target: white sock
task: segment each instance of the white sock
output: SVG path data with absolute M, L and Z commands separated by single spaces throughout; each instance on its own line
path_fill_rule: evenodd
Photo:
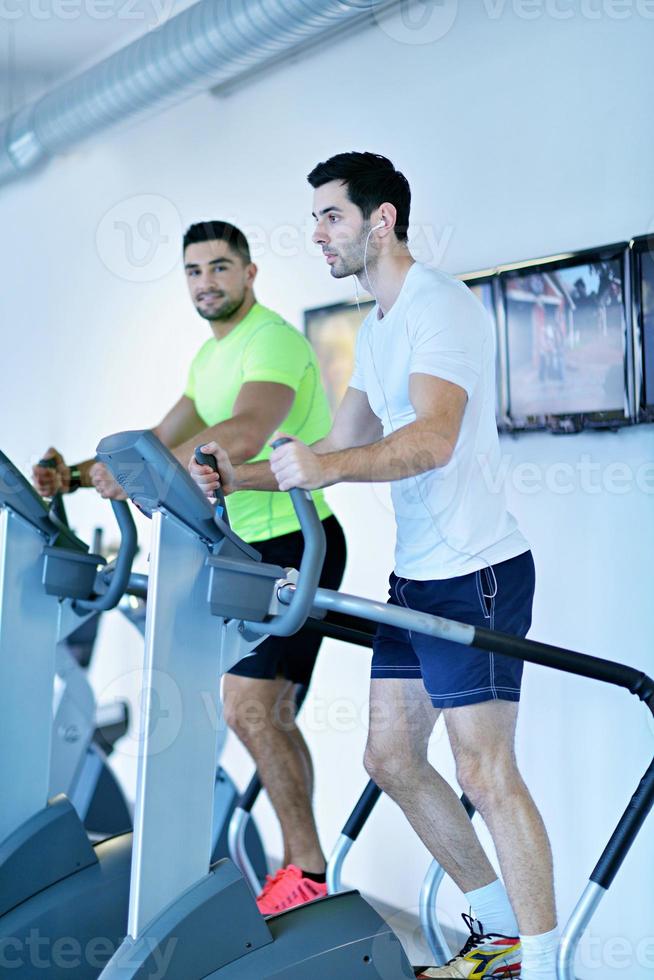
M 495 881 L 484 887 L 465 893 L 465 897 L 474 914 L 475 918 L 481 922 L 484 933 L 500 934 L 511 937 L 518 936 L 518 926 L 502 880 L 496 879 Z
M 559 931 L 557 927 L 553 930 L 544 934 L 520 937 L 522 945 L 522 957 L 521 980 L 556 980 L 556 960 L 559 941 Z

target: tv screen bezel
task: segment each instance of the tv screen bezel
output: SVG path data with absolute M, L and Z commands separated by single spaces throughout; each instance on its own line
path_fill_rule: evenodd
M 495 414 L 498 431 L 502 432 L 510 429 L 509 421 L 506 414 L 507 400 L 507 381 L 505 368 L 506 360 L 506 351 L 499 299 L 499 283 L 498 270 L 494 268 L 481 270 L 469 273 L 460 274 L 456 277 L 466 284 L 469 288 L 474 285 L 491 285 L 494 324 L 496 344 L 496 391 Z
M 646 387 L 645 360 L 645 341 L 643 325 L 642 275 L 641 256 L 646 250 L 654 254 L 654 231 L 652 233 L 634 237 L 629 244 L 629 250 L 631 270 L 631 295 L 634 362 L 634 398 L 638 422 L 654 423 L 654 391 L 648 394 Z
M 498 266 L 498 300 L 501 306 L 506 356 L 506 415 L 508 428 L 513 431 L 549 431 L 557 433 L 573 433 L 588 429 L 615 429 L 634 424 L 635 418 L 633 395 L 633 344 L 631 323 L 629 243 L 625 241 L 597 247 L 573 251 L 523 262 Z M 625 328 L 623 334 L 623 408 L 591 412 L 543 413 L 526 416 L 512 414 L 511 406 L 511 372 L 506 284 L 508 277 L 518 272 L 538 273 L 616 259 L 620 259 L 622 266 L 622 291 Z

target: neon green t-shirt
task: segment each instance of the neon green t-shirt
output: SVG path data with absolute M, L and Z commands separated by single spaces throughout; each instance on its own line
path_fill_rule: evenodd
M 279 429 L 309 444 L 325 437 L 331 426 L 330 411 L 314 351 L 304 336 L 273 311 L 256 302 L 244 319 L 222 340 L 212 338 L 205 343 L 191 363 L 185 395 L 194 401 L 196 411 L 208 428 L 230 418 L 241 386 L 248 382 L 276 382 L 292 388 L 296 393 L 290 413 Z M 230 495 L 227 504 L 230 521 L 235 531 L 247 542 L 262 541 L 298 530 L 299 525 L 288 493 L 257 491 L 240 491 Z M 332 514 L 321 491 L 315 491 L 313 495 L 321 521 Z M 273 452 L 267 444 L 254 460 L 268 459 Z

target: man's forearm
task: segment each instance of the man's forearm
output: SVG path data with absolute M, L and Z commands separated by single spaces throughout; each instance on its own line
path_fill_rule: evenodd
M 238 490 L 248 490 L 275 491 L 279 490 L 276 478 L 272 472 L 268 459 L 252 463 L 243 463 L 234 467 L 236 476 Z M 329 452 L 329 437 L 327 436 L 312 444 L 310 448 L 315 452 L 321 454 Z
M 246 417 L 237 416 L 211 427 L 204 429 L 188 440 L 181 444 L 174 447 L 170 447 L 173 454 L 185 468 L 197 447 L 212 441 L 216 442 L 227 451 L 233 463 L 238 464 L 243 463 L 255 456 L 261 451 L 260 439 L 252 437 L 252 425 Z
M 453 447 L 426 422 L 415 421 L 378 441 L 364 446 L 321 454 L 321 461 L 324 478 L 323 487 L 342 482 L 391 482 L 420 474 L 446 465 L 451 458 Z
M 429 422 L 415 421 L 383 439 L 367 445 L 336 451 L 320 451 L 328 446 L 326 440 L 317 443 L 310 447 L 315 452 L 322 474 L 317 486 L 324 487 L 341 482 L 390 482 L 416 475 L 447 465 L 453 452 L 453 447 Z M 267 461 L 235 466 L 236 490 L 278 490 L 277 481 Z
M 277 481 L 271 469 L 269 461 L 263 460 L 255 463 L 247 463 L 234 466 L 237 484 L 235 489 L 240 490 L 278 491 L 278 486 Z

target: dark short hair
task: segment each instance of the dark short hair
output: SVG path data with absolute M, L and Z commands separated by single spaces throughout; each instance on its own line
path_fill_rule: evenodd
M 246 265 L 252 261 L 248 242 L 242 231 L 228 222 L 217 220 L 205 221 L 191 225 L 186 232 L 183 239 L 184 252 L 189 245 L 207 241 L 224 241 L 242 260 Z
M 314 189 L 334 180 L 338 180 L 346 183 L 348 199 L 360 209 L 365 219 L 369 219 L 373 210 L 385 202 L 393 204 L 397 212 L 395 231 L 396 237 L 403 242 L 407 242 L 411 199 L 410 186 L 405 176 L 395 168 L 390 160 L 379 154 L 352 151 L 338 154 L 319 164 L 310 172 L 307 179 Z

